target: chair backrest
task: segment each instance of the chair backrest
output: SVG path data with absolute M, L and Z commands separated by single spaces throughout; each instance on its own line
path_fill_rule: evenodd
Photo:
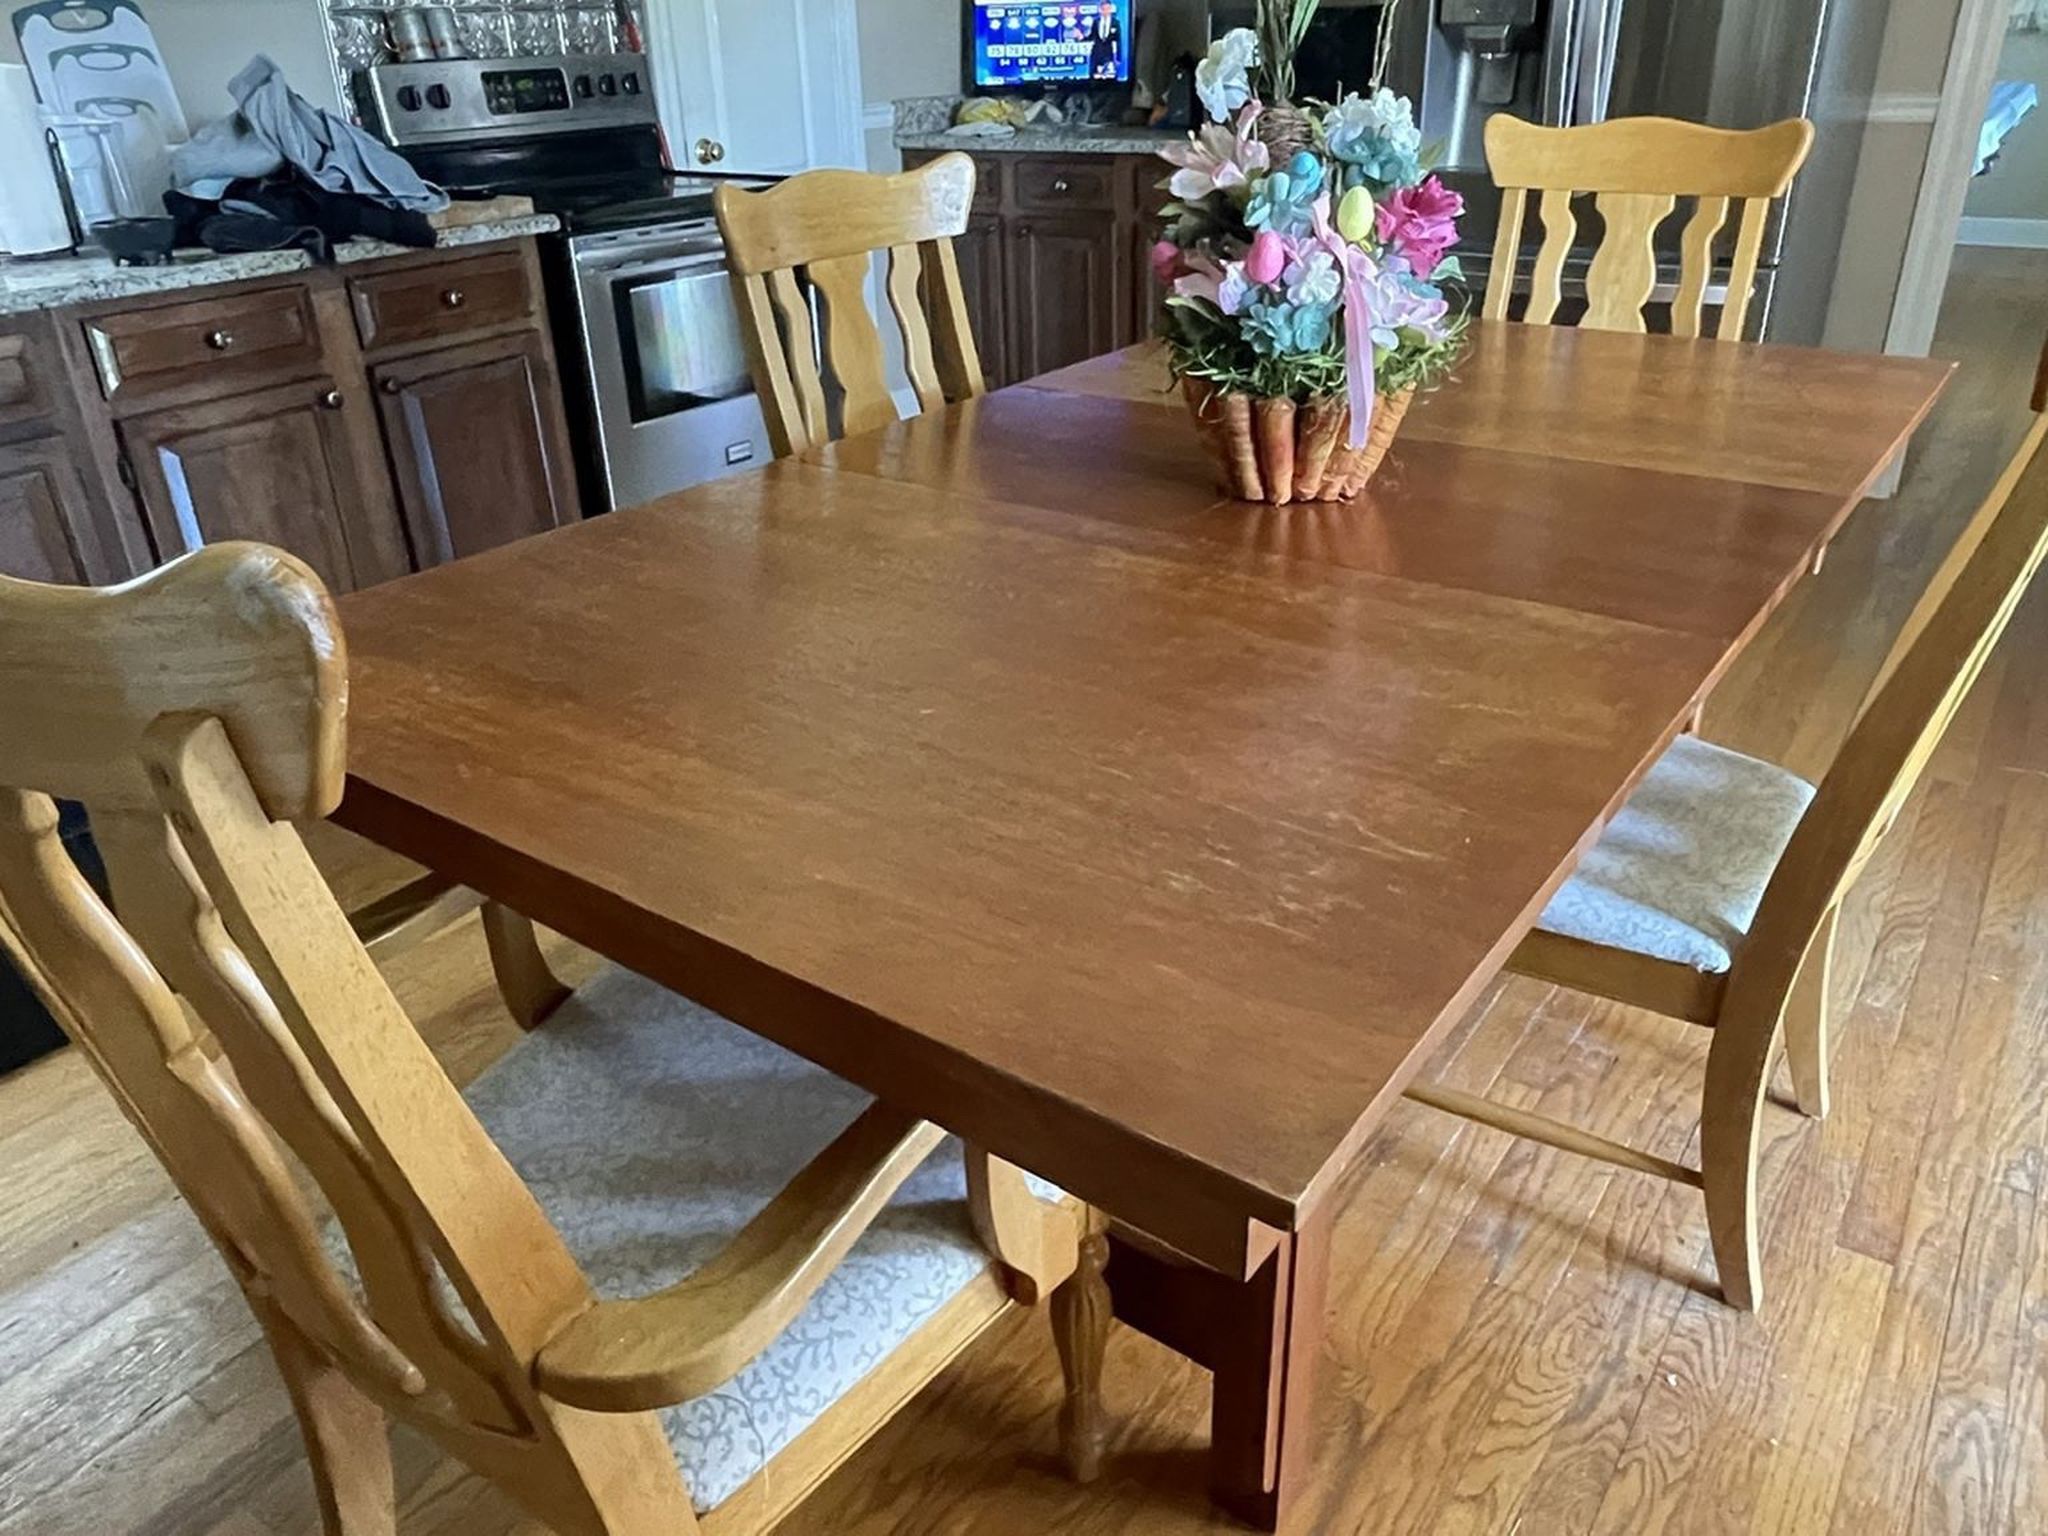
M 830 440 L 831 429 L 809 294 L 816 293 L 825 311 L 826 341 L 822 356 L 840 390 L 842 432 L 854 435 L 898 420 L 887 380 L 880 330 L 864 299 L 874 253 L 888 252 L 888 299 L 902 337 L 906 372 L 923 410 L 982 394 L 986 389 L 952 241 L 966 231 L 975 185 L 974 162 L 955 152 L 908 173 L 885 175 L 839 170 L 810 171 L 759 193 L 722 186 L 715 195 L 751 368 L 777 456 L 797 453 Z
M 274 549 L 231 544 L 206 548 L 120 589 L 63 589 L 0 578 L 0 943 L 104 1077 L 243 1282 L 371 1400 L 511 1486 L 566 1531 L 598 1528 L 565 1468 L 601 1440 L 619 1454 L 667 1456 L 654 1419 L 565 1416 L 531 1384 L 532 1363 L 547 1340 L 594 1301 L 587 1281 L 535 1199 L 470 1112 L 381 977 L 290 823 L 329 814 L 344 787 L 346 653 L 330 600 L 311 570 Z M 52 796 L 84 802 L 109 873 L 117 919 L 64 851 Z M 316 1183 L 348 1239 L 356 1277 L 336 1265 L 292 1163 Z
M 1784 195 L 1812 148 L 1813 124 L 1797 118 L 1742 133 L 1665 118 L 1625 118 L 1592 125 L 1549 129 L 1498 113 L 1486 122 L 1485 142 L 1491 175 L 1503 192 L 1496 246 L 1482 313 L 1489 319 L 1507 319 L 1530 193 L 1536 191 L 1544 238 L 1538 253 L 1525 321 L 1550 324 L 1559 306 L 1566 260 L 1578 237 L 1573 197 L 1592 194 L 1605 232 L 1587 275 L 1588 308 L 1581 323 L 1588 327 L 1641 333 L 1657 278 L 1656 234 L 1682 197 L 1695 205 L 1682 233 L 1680 281 L 1671 305 L 1672 331 L 1682 337 L 1699 337 L 1718 238 L 1734 200 L 1741 205 L 1724 303 L 1715 336 L 1741 340 L 1772 200 Z
M 1796 831 L 1769 886 L 1731 977 L 1729 987 L 1789 988 L 1802 956 L 1825 914 L 1843 898 L 1919 780 L 1952 720 L 1995 649 L 2048 552 L 2048 416 L 2037 420 L 2015 458 L 1937 576 Z

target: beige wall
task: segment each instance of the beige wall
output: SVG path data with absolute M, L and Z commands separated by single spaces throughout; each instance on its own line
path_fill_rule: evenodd
M 1927 103 L 1926 120 L 1892 120 L 1882 116 L 1867 125 L 1844 230 L 1824 339 L 1829 346 L 1855 350 L 1883 350 L 1889 333 L 1906 251 L 1933 132 L 1932 107 L 1943 87 L 1962 0 L 1894 0 L 1888 17 L 1875 91 L 1879 103 Z
M 1990 172 L 1974 181 L 1965 204 L 1966 217 L 2048 220 L 2048 112 L 2036 110 L 2008 137 L 2003 153 Z M 2048 101 L 2048 33 L 2012 33 L 2003 45 L 1997 73 L 1998 80 L 2032 81 Z
M 281 67 L 294 89 L 317 105 L 336 111 L 339 106 L 319 0 L 143 0 L 143 9 L 162 50 L 164 60 L 189 122 L 193 125 L 226 115 L 231 108 L 226 82 L 257 53 L 267 53 Z M 0 26 L 0 56 L 18 62 L 20 55 L 10 22 Z

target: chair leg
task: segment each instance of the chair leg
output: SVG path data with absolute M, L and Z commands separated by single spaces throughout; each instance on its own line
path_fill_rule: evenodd
M 384 1414 L 302 1335 L 296 1326 L 270 1302 L 252 1295 L 250 1300 L 270 1344 L 298 1418 L 309 1459 L 324 1536 L 397 1536 L 397 1517 L 388 1428 Z
M 1701 1130 L 1701 1172 L 1712 1244 L 1723 1296 L 1731 1307 L 1748 1312 L 1757 1309 L 1763 1300 L 1756 1184 L 1761 1121 L 1778 1036 L 1780 1011 L 1749 1010 L 1747 1015 L 1726 1010 L 1716 1024 L 1708 1058 Z
M 1839 908 L 1828 911 L 1814 936 L 1787 999 L 1784 1018 L 1784 1044 L 1797 1103 L 1803 1114 L 1822 1119 L 1829 1113 L 1830 997 L 1833 955 Z
M 1071 1276 L 1053 1291 L 1049 1309 L 1067 1390 L 1060 1417 L 1061 1453 L 1074 1481 L 1088 1484 L 1098 1475 L 1108 1430 L 1101 1392 L 1103 1364 L 1112 1313 L 1110 1293 L 1105 1276 L 1109 1253 L 1106 1219 L 1091 1209 L 1085 1212 L 1077 1266 Z
M 573 993 L 553 974 L 540 949 L 532 921 L 500 903 L 487 901 L 482 906 L 481 919 L 499 991 L 514 1020 L 527 1031 L 537 1028 Z

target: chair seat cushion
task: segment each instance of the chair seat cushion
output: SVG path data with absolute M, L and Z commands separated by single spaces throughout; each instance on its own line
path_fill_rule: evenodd
M 475 1082 L 465 1096 L 606 1300 L 642 1295 L 672 1285 L 706 1262 L 872 1101 L 863 1091 L 643 978 L 615 969 L 591 982 Z M 663 1412 L 664 1423 L 698 1512 L 720 1504 L 988 1267 L 991 1260 L 971 1229 L 961 1148 L 949 1138 L 905 1184 L 792 1326 L 718 1391 Z M 1042 1198 L 1061 1199 L 1057 1189 L 1033 1182 Z
M 1734 948 L 1752 924 L 1769 880 L 1813 796 L 1815 787 L 1786 770 L 1688 735 L 1677 739 L 1640 784 L 1539 920 L 1541 930 L 1716 973 L 1730 971 Z

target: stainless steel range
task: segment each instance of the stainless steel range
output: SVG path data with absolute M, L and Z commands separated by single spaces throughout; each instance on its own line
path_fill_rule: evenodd
M 461 198 L 522 194 L 563 221 L 564 235 L 544 243 L 549 291 L 588 511 L 630 506 L 770 458 L 762 412 L 754 396 L 720 237 L 710 208 L 715 179 L 667 169 L 647 61 L 637 54 L 505 60 L 453 60 L 374 66 L 356 77 L 357 104 L 365 121 L 428 176 Z

